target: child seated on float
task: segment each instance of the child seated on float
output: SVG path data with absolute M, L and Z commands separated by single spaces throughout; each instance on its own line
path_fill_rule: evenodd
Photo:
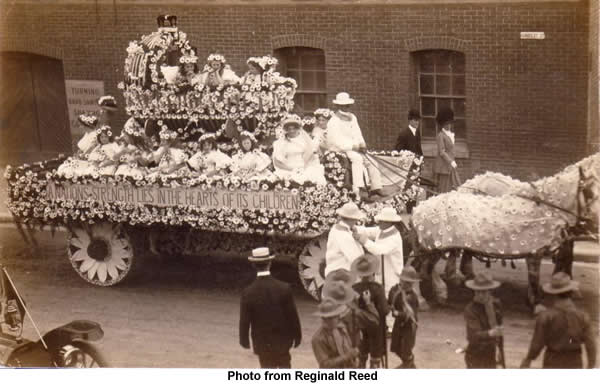
M 151 154 L 151 160 L 158 164 L 157 167 L 150 169 L 150 176 L 158 177 L 159 176 L 167 176 L 174 177 L 179 176 L 183 173 L 185 164 L 188 158 L 184 150 L 181 148 L 177 133 L 166 128 L 164 128 L 160 131 L 159 135 L 161 142 L 159 148 Z
M 272 179 L 276 177 L 268 168 L 271 164 L 271 160 L 269 156 L 256 147 L 257 143 L 256 139 L 253 134 L 247 131 L 243 131 L 239 137 L 240 148 L 238 152 L 233 155 L 231 165 L 232 175 L 240 177 L 243 179 L 248 180 Z
M 188 166 L 192 169 L 208 177 L 216 175 L 223 175 L 228 167 L 231 165 L 231 158 L 219 150 L 217 148 L 216 136 L 213 132 L 200 137 L 200 150 L 188 160 Z
M 182 83 L 186 83 L 192 86 L 198 84 L 202 84 L 202 76 L 199 72 L 198 63 L 197 65 L 198 58 L 193 50 L 188 51 L 183 54 L 179 60 L 181 68 L 179 82 Z
M 57 170 L 57 173 L 68 178 L 81 175 L 89 165 L 87 158 L 89 153 L 98 146 L 97 133 L 95 129 L 99 119 L 94 115 L 90 113 L 85 113 L 78 116 L 78 121 L 84 130 L 88 130 L 78 142 L 77 145 L 77 149 L 74 155 L 68 158 L 61 164 Z
M 213 53 L 208 56 L 207 61 L 200 78 L 200 83 L 210 87 L 216 87 L 220 85 L 228 85 L 237 84 L 240 82 L 240 78 L 235 73 L 226 62 L 225 58 L 222 54 Z
M 125 124 L 121 138 L 121 148 L 117 156 L 119 163 L 115 173 L 116 176 L 130 176 L 138 178 L 145 176 L 148 172 L 146 167 L 149 163 L 152 155 L 147 146 L 144 139 L 145 134 L 143 129 L 136 119 L 131 116 Z
M 296 115 L 290 115 L 282 123 L 284 135 L 273 143 L 273 164 L 275 169 L 275 173 L 279 178 L 292 180 L 302 184 L 307 181 L 320 185 L 326 184 L 323 167 L 320 163 L 316 150 L 309 136 L 302 128 L 302 120 Z
M 90 152 L 87 157 L 88 165 L 83 174 L 88 175 L 114 175 L 117 165 L 117 159 L 116 157 L 120 149 L 117 143 L 115 143 L 111 128 L 107 124 L 97 129 L 97 140 L 99 145 Z

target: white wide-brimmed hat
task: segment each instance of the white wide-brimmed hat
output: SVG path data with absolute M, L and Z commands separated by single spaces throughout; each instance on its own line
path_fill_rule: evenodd
M 341 92 L 336 95 L 336 97 L 332 102 L 337 105 L 350 105 L 355 103 L 354 99 L 350 98 L 349 94 L 345 92 Z
M 336 214 L 344 218 L 353 219 L 359 220 L 365 218 L 365 214 L 361 211 L 355 203 L 350 200 L 341 207 L 336 210 Z
M 493 280 L 492 276 L 488 271 L 484 271 L 476 274 L 474 278 L 465 282 L 465 286 L 471 289 L 476 290 L 489 290 L 494 289 L 500 286 L 500 282 Z
M 265 262 L 273 259 L 275 257 L 270 252 L 268 247 L 260 247 L 252 250 L 252 256 L 249 256 L 248 259 L 251 262 Z
M 543 285 L 542 287 L 545 292 L 551 294 L 559 294 L 579 289 L 578 288 L 578 282 L 572 280 L 567 273 L 561 272 L 556 272 L 552 277 L 550 282 Z
M 397 214 L 397 212 L 394 208 L 390 207 L 384 207 L 374 218 L 376 222 L 384 221 L 389 222 L 398 222 L 402 221 L 402 220 L 401 216 Z

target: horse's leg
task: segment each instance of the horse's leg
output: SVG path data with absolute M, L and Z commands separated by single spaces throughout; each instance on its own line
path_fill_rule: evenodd
M 543 307 L 541 305 L 540 277 L 541 260 L 541 256 L 529 256 L 526 258 L 528 273 L 528 288 L 527 299 L 530 306 L 534 309 L 534 313 L 538 313 Z
M 442 273 L 444 273 L 446 264 L 442 258 L 443 253 L 434 258 L 435 262 L 432 269 L 431 274 L 431 278 L 433 291 L 436 299 L 439 304 L 443 304 L 447 303 L 448 295 L 448 289 L 446 284 L 442 278 Z
M 422 279 L 428 277 L 427 268 L 429 265 L 429 260 L 421 258 L 419 259 L 410 259 L 406 264 L 413 266 Z M 420 285 L 423 282 L 413 282 L 413 290 L 417 296 L 420 311 L 426 311 L 430 309 L 429 304 L 423 296 L 421 292 Z
M 447 262 L 445 268 L 445 275 L 446 281 L 451 281 L 455 286 L 459 286 L 464 281 L 464 277 L 460 271 L 457 264 L 458 256 L 463 254 L 463 250 L 453 250 L 445 254 L 447 255 Z
M 473 253 L 467 250 L 463 250 L 463 254 L 460 265 L 460 271 L 467 279 L 471 279 L 474 277 L 473 262 Z
M 557 253 L 556 258 L 553 274 L 559 272 L 563 272 L 567 274 L 572 278 L 573 253 L 574 241 L 572 240 L 566 240 L 560 247 Z

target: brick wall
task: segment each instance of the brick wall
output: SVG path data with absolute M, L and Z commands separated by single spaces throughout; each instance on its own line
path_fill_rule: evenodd
M 245 58 L 265 54 L 285 45 L 312 45 L 325 50 L 327 69 L 327 88 L 329 100 L 340 90 L 347 91 L 357 99 L 356 111 L 368 144 L 375 148 L 389 149 L 393 145 L 398 129 L 406 124 L 406 112 L 409 107 L 410 50 L 457 47 L 465 52 L 467 65 L 467 117 L 469 158 L 459 161 L 464 177 L 487 170 L 496 170 L 522 178 L 534 170 L 540 174 L 549 174 L 585 155 L 588 127 L 588 33 L 590 4 L 586 1 L 514 3 L 417 4 L 369 5 L 307 5 L 271 4 L 226 6 L 177 4 L 172 6 L 128 4 L 102 2 L 87 4 L 24 5 L 16 3 L 4 11 L 1 35 L 0 50 L 28 51 L 58 57 L 63 60 L 66 79 L 97 79 L 105 81 L 106 92 L 120 97 L 116 85 L 122 78 L 123 63 L 129 41 L 156 30 L 155 17 L 163 13 L 177 14 L 180 30 L 186 32 L 202 58 L 214 51 L 224 53 L 238 74 L 245 72 Z M 546 40 L 520 40 L 520 31 L 544 31 Z
M 599 27 L 600 21 L 599 4 L 599 0 L 590 0 L 589 22 L 590 26 L 589 37 L 589 48 L 590 64 L 589 68 L 588 105 L 588 153 L 591 153 L 600 151 L 600 124 L 599 120 L 600 108 L 599 91 L 600 81 L 598 76 L 599 70 L 600 41 L 599 36 Z

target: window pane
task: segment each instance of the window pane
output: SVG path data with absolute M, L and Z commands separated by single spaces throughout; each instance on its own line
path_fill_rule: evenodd
M 316 73 L 317 81 L 317 89 L 320 90 L 326 90 L 326 74 L 324 71 L 320 71 Z
M 433 52 L 425 52 L 420 55 L 419 62 L 419 68 L 420 72 L 434 72 L 434 70 L 435 56 Z
M 424 118 L 422 121 L 422 132 L 421 132 L 423 137 L 435 137 L 436 135 L 436 124 L 434 119 L 430 118 Z
M 453 76 L 452 79 L 452 95 L 465 95 L 465 77 L 463 76 Z
M 317 88 L 316 76 L 315 72 L 309 71 L 302 71 L 302 79 L 303 83 L 302 85 L 302 89 L 307 90 L 313 90 Z
M 442 50 L 443 51 L 439 51 L 439 54 L 436 61 L 436 72 L 439 73 L 450 73 L 451 71 L 450 53 L 451 52 Z
M 451 78 L 450 76 L 442 75 L 436 75 L 436 94 L 439 95 L 449 95 L 450 93 L 450 82 Z
M 286 56 L 285 59 L 286 64 L 289 70 L 290 69 L 298 69 L 299 67 L 299 57 L 294 55 L 295 56 Z
M 434 117 L 436 114 L 435 103 L 435 99 L 433 98 L 421 98 L 421 113 L 423 116 L 427 116 Z
M 301 87 L 300 84 L 301 80 L 300 79 L 299 72 L 295 71 L 290 71 L 288 68 L 288 71 L 287 76 L 292 78 L 296 80 L 299 88 Z
M 437 112 L 438 112 L 442 109 L 447 108 L 451 108 L 451 100 L 446 98 L 442 99 L 437 99 Z
M 465 100 L 463 99 L 454 99 L 453 102 L 453 108 L 455 115 L 455 117 L 459 117 L 464 118 L 465 116 Z
M 420 77 L 420 94 L 434 94 L 433 75 L 427 75 L 421 74 Z
M 325 64 L 324 59 L 324 55 L 306 55 L 301 58 L 301 64 L 304 69 L 323 69 Z
M 456 137 L 466 139 L 466 127 L 465 120 L 463 119 L 456 119 L 454 125 L 454 129 Z
M 453 52 L 451 57 L 451 61 L 453 73 L 458 74 L 464 74 L 465 72 L 465 58 L 464 54 L 457 52 Z

